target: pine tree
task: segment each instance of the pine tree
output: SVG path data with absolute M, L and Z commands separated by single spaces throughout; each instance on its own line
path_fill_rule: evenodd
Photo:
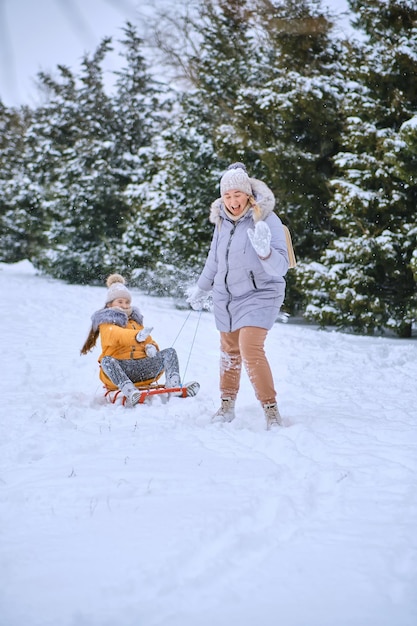
M 417 237 L 417 219 L 410 219 L 412 215 L 412 206 L 417 207 L 417 114 L 402 124 L 398 135 L 398 139 L 391 144 L 391 151 L 388 157 L 396 175 L 403 184 L 410 202 L 410 214 L 409 219 L 405 220 L 402 229 L 401 244 L 406 247 L 403 251 L 403 259 L 410 262 L 410 267 L 414 280 L 414 289 L 410 289 L 410 295 L 409 308 L 410 316 L 416 321 L 417 315 L 417 247 L 416 243 Z M 410 278 L 410 288 L 412 283 Z
M 60 75 L 58 80 L 44 74 L 40 75 L 41 83 L 48 96 L 47 103 L 37 111 L 36 122 L 33 131 L 36 146 L 48 143 L 48 158 L 42 169 L 47 185 L 46 195 L 51 222 L 48 233 L 49 243 L 47 251 L 38 259 L 38 265 L 54 276 L 74 282 L 101 282 L 109 272 L 117 270 L 128 272 L 130 267 L 129 237 L 127 231 L 132 231 L 140 220 L 136 216 L 140 213 L 141 201 L 131 195 L 132 186 L 149 178 L 150 162 L 149 147 L 154 130 L 152 124 L 157 109 L 155 92 L 147 88 L 148 76 L 140 49 L 142 42 L 129 22 L 124 29 L 121 54 L 126 56 L 126 66 L 118 72 L 112 94 L 105 87 L 103 64 L 106 57 L 112 50 L 111 38 L 105 38 L 92 56 L 86 54 L 82 62 L 80 76 L 76 76 L 67 68 L 59 67 Z
M 333 172 L 332 156 L 338 151 L 341 129 L 340 102 L 343 91 L 342 66 L 341 61 L 342 51 L 333 34 L 333 21 L 316 0 L 287 0 L 278 2 L 258 0 L 256 18 L 262 31 L 256 51 L 257 83 L 240 91 L 236 108 L 235 131 L 240 148 L 246 151 L 257 172 L 268 180 L 276 195 L 278 212 L 294 233 L 299 257 L 315 259 L 334 237 L 330 219 L 328 182 Z
M 158 263 L 171 267 L 172 273 L 178 275 L 179 268 L 187 266 L 186 274 L 191 281 L 193 269 L 202 264 L 206 256 L 211 238 L 212 226 L 209 222 L 209 206 L 218 194 L 219 176 L 228 163 L 225 159 L 219 158 L 220 148 L 217 141 L 217 130 L 220 125 L 228 125 L 232 123 L 237 91 L 248 73 L 250 48 L 246 34 L 249 28 L 244 0 L 215 1 L 210 0 L 199 5 L 197 15 L 187 16 L 176 24 L 179 52 L 172 48 L 167 51 L 167 59 L 184 73 L 182 77 L 187 87 L 177 93 L 173 107 L 175 114 L 161 135 L 158 144 L 158 170 L 147 185 L 145 202 L 148 213 L 154 214 L 159 222 L 158 240 L 160 244 Z M 187 36 L 193 41 L 187 46 Z M 232 160 L 236 160 L 237 155 L 233 154 Z M 160 39 L 166 41 L 161 34 Z
M 163 133 L 158 172 L 148 189 L 148 207 L 156 216 L 160 225 L 159 240 L 161 244 L 161 255 L 164 264 L 170 264 L 174 269 L 185 265 L 191 268 L 201 264 L 205 257 L 210 243 L 212 227 L 208 220 L 210 204 L 214 199 L 218 185 L 218 173 L 214 150 L 203 121 L 196 128 L 196 117 L 190 114 L 192 97 L 185 95 L 188 100 L 186 107 L 187 114 L 179 114 L 178 118 L 173 119 L 169 128 Z
M 127 182 L 123 194 L 131 210 L 126 219 L 126 226 L 122 241 L 122 259 L 127 270 L 139 279 L 143 274 L 137 270 L 152 270 L 163 254 L 166 217 L 163 204 L 156 189 L 160 176 L 160 150 L 162 133 L 172 122 L 171 110 L 172 106 L 169 88 L 154 79 L 149 70 L 142 51 L 144 43 L 133 26 L 128 22 L 125 28 L 121 54 L 125 62 L 123 68 L 118 72 L 115 87 L 114 105 L 116 117 L 118 142 L 120 153 L 120 169 Z
M 341 52 L 332 35 L 332 21 L 314 0 L 270 2 L 266 0 L 211 0 L 202 4 L 198 19 L 192 24 L 199 51 L 181 58 L 192 87 L 181 99 L 181 114 L 184 133 L 179 132 L 177 147 L 182 159 L 178 180 L 184 183 L 184 216 L 195 216 L 194 197 L 197 192 L 203 211 L 194 225 L 201 237 L 204 232 L 207 210 L 222 171 L 232 161 L 243 160 L 252 175 L 260 177 L 272 187 L 277 199 L 277 211 L 295 234 L 297 255 L 316 259 L 334 236 L 334 229 L 329 220 L 329 198 L 328 181 L 333 172 L 332 156 L 338 149 L 341 129 L 340 100 L 342 91 Z M 189 238 L 182 248 L 191 254 Z M 286 299 L 288 303 L 297 299 L 294 294 Z M 198 176 L 194 175 L 196 163 Z
M 15 262 L 25 259 L 33 259 L 47 243 L 47 237 L 45 233 L 45 211 L 43 205 L 43 190 L 32 177 L 33 166 L 30 156 L 26 151 L 25 142 L 26 133 L 32 119 L 32 112 L 27 106 L 19 109 L 7 108 L 0 103 L 0 252 L 2 262 Z
M 345 131 L 344 148 L 335 159 L 339 172 L 334 181 L 333 219 L 342 234 L 321 258 L 321 263 L 307 268 L 304 275 L 304 284 L 309 301 L 306 316 L 319 322 L 368 333 L 389 328 L 402 337 L 410 337 L 416 312 L 416 284 L 411 262 L 417 239 L 415 210 L 417 189 L 406 181 L 393 157 L 396 147 L 401 140 L 401 126 L 416 113 L 417 105 L 417 6 L 409 0 L 368 0 L 359 2 L 351 0 L 350 4 L 356 15 L 355 25 L 366 34 L 351 60 L 350 66 L 354 71 L 345 77 L 351 88 L 345 102 L 347 123 Z
M 42 132 L 48 133 L 48 126 L 52 126 L 57 136 L 54 145 L 59 157 L 54 164 L 54 182 L 49 191 L 51 212 L 55 215 L 50 231 L 50 245 L 47 256 L 39 264 L 55 276 L 74 282 L 90 282 L 96 279 L 102 280 L 112 267 L 117 257 L 117 248 L 124 229 L 124 219 L 129 209 L 122 195 L 123 182 L 117 168 L 117 140 L 114 130 L 114 113 L 111 100 L 105 91 L 102 66 L 105 56 L 111 49 L 111 41 L 106 37 L 91 57 L 87 55 L 83 59 L 81 76 L 76 88 L 63 94 L 68 97 L 62 99 L 60 86 L 49 84 L 54 88 L 48 105 L 42 112 L 43 125 Z
M 34 262 L 35 266 L 54 276 L 74 282 L 101 282 L 110 271 L 123 271 L 127 276 L 138 267 L 152 267 L 161 256 L 162 233 L 168 243 L 163 216 L 153 204 L 154 191 L 149 183 L 158 176 L 160 137 L 171 121 L 166 86 L 156 83 L 149 74 L 141 49 L 143 43 L 132 24 L 127 23 L 121 43 L 122 69 L 117 72 L 111 95 L 104 89 L 103 62 L 112 49 L 111 39 L 105 38 L 93 55 L 85 54 L 79 76 L 69 68 L 59 65 L 56 76 L 42 72 L 38 75 L 39 87 L 44 93 L 44 103 L 36 109 L 21 134 L 21 145 L 17 151 L 20 169 L 14 164 L 14 178 L 7 173 L 3 176 L 8 182 L 9 197 L 16 200 L 9 207 L 2 205 L 4 216 L 0 224 L 6 230 L 6 216 L 14 226 L 13 236 L 16 250 Z M 12 155 L 15 141 L 4 132 L 3 140 Z M 35 251 L 30 242 L 36 237 L 38 244 Z

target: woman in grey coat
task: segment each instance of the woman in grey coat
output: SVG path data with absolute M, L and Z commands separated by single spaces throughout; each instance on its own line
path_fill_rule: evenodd
M 210 250 L 203 270 L 197 282 L 197 286 L 186 300 L 195 310 L 202 310 L 210 290 L 212 294 L 216 326 L 220 333 L 221 350 L 220 377 L 221 406 L 213 417 L 214 421 L 231 421 L 235 418 L 234 406 L 239 387 L 242 362 L 245 367 L 257 398 L 261 403 L 265 413 L 267 429 L 281 424 L 272 374 L 264 349 L 264 343 L 268 332 L 274 324 L 285 296 L 285 277 L 289 264 L 285 233 L 280 219 L 274 212 L 275 198 L 266 184 L 248 176 L 245 166 L 239 162 L 230 166 L 221 179 L 220 186 L 221 197 L 211 205 L 210 220 L 215 226 Z

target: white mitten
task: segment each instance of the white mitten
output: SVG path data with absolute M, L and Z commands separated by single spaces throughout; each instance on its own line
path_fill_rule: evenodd
M 209 292 L 202 290 L 199 287 L 195 287 L 190 291 L 186 302 L 190 305 L 192 309 L 196 311 L 200 311 L 204 308 L 207 308 L 207 304 L 208 296 Z
M 271 236 L 271 232 L 269 226 L 263 221 L 258 221 L 255 226 L 255 230 L 249 228 L 247 232 L 249 238 L 252 245 L 259 257 L 263 258 L 267 258 L 270 254 L 271 248 L 270 249 Z
M 143 342 L 144 341 L 148 338 L 151 333 L 153 329 L 153 327 L 146 327 L 139 331 L 136 336 L 136 340 L 139 342 Z
M 157 348 L 152 344 L 148 344 L 145 346 L 145 350 L 147 357 L 152 358 L 156 356 L 157 352 Z

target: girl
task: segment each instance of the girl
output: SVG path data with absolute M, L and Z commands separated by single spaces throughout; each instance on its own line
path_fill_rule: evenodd
M 159 350 L 158 344 L 150 336 L 152 329 L 143 327 L 143 317 L 138 308 L 132 306 L 132 297 L 125 284 L 125 280 L 120 274 L 112 274 L 107 279 L 106 284 L 108 288 L 105 307 L 94 313 L 92 317 L 92 326 L 86 341 L 81 350 L 81 354 L 86 354 L 94 347 L 99 335 L 101 340 L 102 351 L 98 360 L 100 364 L 99 377 L 109 390 L 120 389 L 126 398 L 126 404 L 131 407 L 138 403 L 141 393 L 134 383 L 149 384 L 159 379 L 165 371 L 165 387 L 176 387 L 181 386 L 177 353 L 173 348 Z M 198 393 L 200 386 L 198 382 L 191 382 L 184 385 L 186 396 L 191 397 Z M 176 395 L 185 396 L 179 391 Z

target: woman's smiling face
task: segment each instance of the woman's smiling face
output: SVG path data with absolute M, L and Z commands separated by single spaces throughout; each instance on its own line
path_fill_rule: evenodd
M 245 193 L 241 191 L 237 190 L 231 190 L 226 192 L 223 196 L 223 201 L 225 205 L 228 210 L 232 215 L 237 216 L 241 215 L 245 209 L 248 203 L 249 196 Z

